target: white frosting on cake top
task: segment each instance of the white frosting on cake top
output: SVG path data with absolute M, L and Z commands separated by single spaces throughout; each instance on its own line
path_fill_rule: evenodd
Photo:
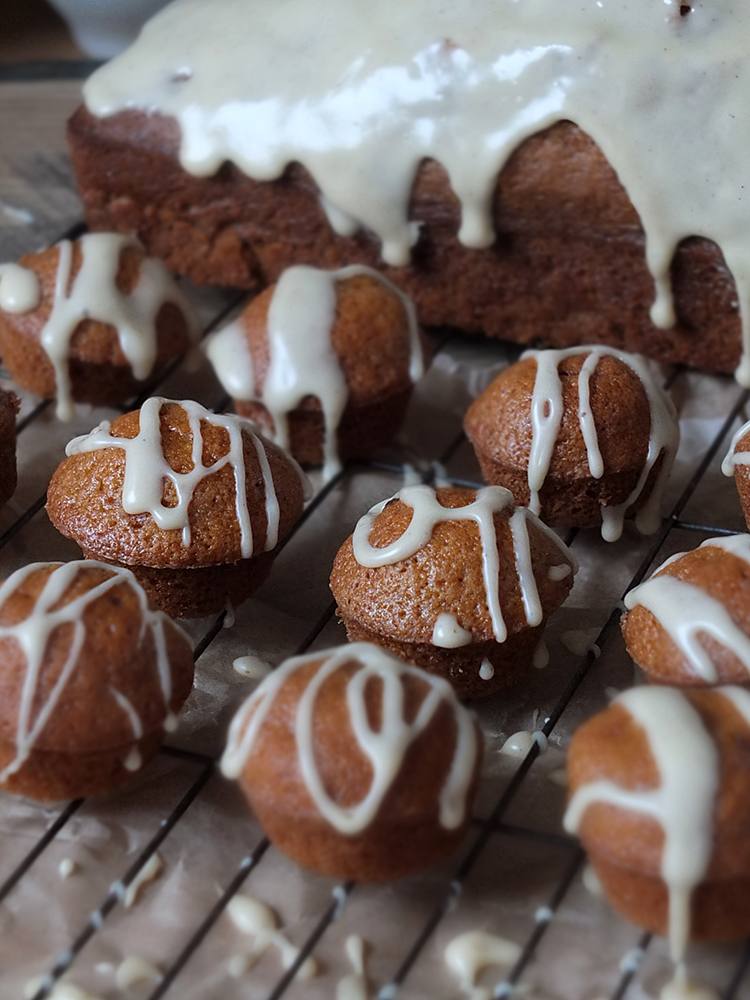
M 286 0 L 271 4 L 254 0 L 180 0 L 156 15 L 132 47 L 94 74 L 84 87 L 87 107 L 100 117 L 131 107 L 175 117 L 181 128 L 180 161 L 194 175 L 211 175 L 227 159 L 258 180 L 276 179 L 290 162 L 301 162 L 317 181 L 331 225 L 344 234 L 363 226 L 380 237 L 385 262 L 406 265 L 419 232 L 406 215 L 413 181 L 421 160 L 432 157 L 444 166 L 461 204 L 460 240 L 469 247 L 487 247 L 494 239 L 490 209 L 496 176 L 515 147 L 526 137 L 562 119 L 573 120 L 596 140 L 626 188 L 647 233 L 647 259 L 657 287 L 652 319 L 665 328 L 674 323 L 669 267 L 677 242 L 693 234 L 717 240 L 737 283 L 743 314 L 750 290 L 750 200 L 744 191 L 750 129 L 744 102 L 750 86 L 750 8 L 725 0 L 687 4 L 674 0 L 584 0 L 571 5 L 554 0 L 482 0 L 448 5 L 434 0 L 383 0 L 373 8 L 348 0 Z M 750 383 L 750 325 L 745 317 L 745 352 L 737 377 Z

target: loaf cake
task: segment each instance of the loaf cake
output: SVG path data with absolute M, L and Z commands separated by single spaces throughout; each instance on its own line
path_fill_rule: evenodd
M 644 358 L 609 348 L 583 346 L 566 350 L 525 351 L 520 361 L 503 371 L 472 404 L 463 423 L 487 482 L 509 488 L 518 504 L 527 505 L 548 524 L 583 528 L 601 525 L 602 536 L 610 542 L 620 538 L 627 513 L 635 514 L 637 527 L 647 535 L 656 531 L 661 521 L 661 500 L 679 442 L 679 425 L 673 404 L 649 370 Z
M 323 465 L 325 480 L 339 471 L 343 459 L 366 457 L 395 434 L 403 421 L 414 384 L 423 374 L 430 347 L 419 331 L 413 303 L 376 270 L 356 266 L 332 272 L 298 265 L 284 272 L 277 283 L 253 300 L 238 319 L 210 338 L 206 351 L 225 390 L 233 396 L 236 412 L 254 421 L 263 432 L 304 466 Z
M 525 508 L 515 506 L 510 492 L 494 485 L 477 491 L 421 485 L 406 487 L 365 514 L 337 554 L 331 576 L 331 588 L 350 641 L 371 641 L 406 661 L 450 680 L 460 698 L 488 697 L 518 681 L 533 665 L 548 618 L 565 600 L 572 587 L 577 564 L 571 552 L 555 534 Z
M 482 736 L 472 715 L 459 704 L 449 684 L 403 663 L 371 644 L 358 643 L 289 659 L 261 683 L 233 720 L 221 766 L 225 776 L 238 779 L 252 809 L 273 843 L 303 866 L 339 878 L 384 882 L 415 873 L 441 862 L 459 846 L 467 830 L 481 760 Z
M 130 49 L 93 74 L 68 128 L 72 157 L 90 227 L 138 234 L 150 251 L 195 282 L 260 289 L 293 263 L 335 267 L 358 263 L 381 268 L 413 298 L 421 320 L 524 342 L 540 339 L 555 347 L 600 342 L 713 371 L 738 373 L 743 382 L 750 380 L 746 333 L 748 199 L 744 198 L 748 20 L 729 0 L 692 4 L 635 0 L 625 5 L 531 0 L 442 5 L 430 0 L 386 0 L 367 12 L 346 0 L 276 5 L 236 0 L 179 0 L 153 18 Z

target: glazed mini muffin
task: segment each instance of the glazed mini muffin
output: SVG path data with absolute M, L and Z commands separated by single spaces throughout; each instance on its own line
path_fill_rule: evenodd
M 0 788 L 42 800 L 81 797 L 105 792 L 128 782 L 156 754 L 165 729 L 174 729 L 178 712 L 191 691 L 193 676 L 192 644 L 187 636 L 163 613 L 151 610 L 145 593 L 128 570 L 88 561 L 66 563 L 35 563 L 17 571 L 0 586 Z
M 306 466 L 322 465 L 328 478 L 337 471 L 343 459 L 365 457 L 395 434 L 404 419 L 414 382 L 423 374 L 430 346 L 420 333 L 412 301 L 376 270 L 358 265 L 331 272 L 299 265 L 284 271 L 279 280 L 251 302 L 239 319 L 212 338 L 206 350 L 225 389 L 233 396 L 237 412 L 255 421 L 262 431 Z
M 79 544 L 86 557 L 129 566 L 156 605 L 174 616 L 201 617 L 243 602 L 266 578 L 278 546 L 302 512 L 309 483 L 293 459 L 255 433 L 250 422 L 234 415 L 216 414 L 193 401 L 176 402 L 152 396 L 139 411 L 130 412 L 69 443 L 66 458 L 57 469 L 48 489 L 48 514 L 59 531 Z
M 549 615 L 563 603 L 571 588 L 577 566 L 574 557 L 558 537 L 525 508 L 515 507 L 510 492 L 494 485 L 478 491 L 419 485 L 405 488 L 364 515 L 336 555 L 330 584 L 350 640 L 374 642 L 410 663 L 449 679 L 461 699 L 488 696 L 520 679 L 531 666 Z
M 87 234 L 74 242 L 66 240 L 41 252 L 24 256 L 17 264 L 0 267 L 0 349 L 5 367 L 19 386 L 45 398 L 57 398 L 57 416 L 65 421 L 73 417 L 73 401 L 104 405 L 126 400 L 142 388 L 147 377 L 167 360 L 183 353 L 199 337 L 200 325 L 192 307 L 161 261 L 148 256 L 136 238 L 110 233 Z
M 390 880 L 410 875 L 441 862 L 458 847 L 468 827 L 481 758 L 481 734 L 471 714 L 459 704 L 449 684 L 397 660 L 372 644 L 359 643 L 289 659 L 260 684 L 233 720 L 221 766 L 225 776 L 238 779 L 252 809 L 272 842 L 301 865 L 333 877 L 369 881 Z
M 625 515 L 635 514 L 638 530 L 653 534 L 660 522 L 660 504 L 679 440 L 679 426 L 673 403 L 653 378 L 643 358 L 603 346 L 585 346 L 562 350 L 526 351 L 518 362 L 501 373 L 470 407 L 463 425 L 472 443 L 486 481 L 510 489 L 518 503 L 525 504 L 548 524 L 583 528 L 601 525 L 602 537 L 611 542 L 621 537 Z
M 733 437 L 730 446 L 722 464 L 722 472 L 729 477 L 734 477 L 745 520 L 750 529 L 750 420 L 740 427 Z
M 16 447 L 16 418 L 19 408 L 19 401 L 14 394 L 0 390 L 0 508 L 8 501 L 15 491 L 17 483 Z
M 669 937 L 672 960 L 681 963 L 688 940 L 730 941 L 750 934 L 750 713 L 750 692 L 737 686 L 691 691 L 649 685 L 627 691 L 577 731 L 569 749 L 568 770 L 571 798 L 565 820 L 567 830 L 579 833 L 608 899 L 619 912 L 641 927 Z
M 683 686 L 700 686 L 718 684 L 750 684 L 750 534 L 711 538 L 695 550 L 670 557 L 649 579 L 629 592 L 625 597 L 626 614 L 622 617 L 621 626 L 628 651 L 650 680 L 664 684 Z

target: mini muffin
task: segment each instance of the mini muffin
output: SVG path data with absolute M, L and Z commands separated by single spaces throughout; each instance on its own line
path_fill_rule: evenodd
M 66 421 L 73 417 L 73 401 L 104 405 L 125 401 L 139 391 L 147 378 L 166 361 L 183 353 L 199 336 L 200 326 L 194 310 L 161 261 L 150 257 L 136 238 L 110 233 L 93 233 L 72 242 L 66 240 L 46 250 L 22 257 L 19 264 L 0 267 L 0 348 L 5 366 L 18 385 L 44 398 L 57 397 L 57 416 Z
M 162 740 L 163 730 L 175 728 L 176 716 L 191 690 L 193 678 L 192 642 L 166 615 L 150 609 L 146 595 L 130 571 L 91 561 L 33 564 L 17 571 L 0 586 L 0 788 L 44 801 L 100 794 L 126 783 L 154 756 Z
M 652 682 L 680 686 L 701 686 L 719 684 L 750 684 L 750 534 L 711 538 L 695 550 L 671 557 L 651 577 L 626 595 L 625 605 L 629 612 L 622 617 L 621 625 L 628 652 Z
M 267 577 L 278 545 L 301 515 L 309 483 L 295 462 L 252 430 L 250 423 L 235 415 L 215 414 L 193 401 L 176 402 L 152 396 L 139 411 L 130 412 L 69 443 L 66 458 L 57 469 L 48 489 L 48 514 L 59 531 L 79 544 L 85 556 L 130 567 L 155 604 L 173 616 L 201 617 L 243 602 Z
M 688 691 L 647 685 L 627 691 L 577 731 L 569 748 L 568 771 L 571 799 L 564 823 L 569 831 L 579 833 L 607 898 L 623 916 L 652 932 L 669 936 L 672 959 L 680 963 L 689 939 L 727 941 L 746 937 L 750 928 L 750 692 L 737 686 Z
M 221 767 L 225 776 L 238 779 L 253 811 L 272 842 L 302 866 L 337 878 L 379 882 L 404 877 L 438 864 L 455 851 L 466 834 L 481 760 L 482 736 L 471 714 L 459 704 L 449 684 L 395 659 L 372 644 L 360 643 L 289 659 L 263 681 L 234 717 Z
M 734 477 L 746 523 L 750 529 L 750 420 L 740 427 L 733 437 L 728 451 L 722 464 L 722 472 L 729 477 Z
M 531 666 L 549 615 L 563 603 L 572 587 L 577 566 L 574 557 L 558 537 L 525 508 L 515 507 L 510 492 L 494 485 L 478 491 L 418 486 L 406 487 L 361 518 L 352 536 L 344 542 L 335 559 L 330 584 L 350 640 L 372 641 L 410 663 L 449 679 L 461 699 L 487 696 L 517 681 Z
M 526 351 L 519 361 L 502 372 L 471 406 L 463 423 L 487 482 L 509 488 L 519 504 L 526 504 L 548 524 L 583 528 L 601 526 L 602 537 L 612 542 L 621 536 L 625 516 L 635 513 L 638 530 L 653 534 L 660 522 L 661 499 L 679 442 L 679 426 L 673 403 L 651 375 L 644 358 L 603 346 L 585 346 L 564 350 Z
M 0 390 L 0 508 L 8 501 L 15 491 L 17 484 L 16 446 L 16 418 L 19 408 L 19 401 L 14 394 Z
M 404 419 L 414 383 L 423 374 L 430 347 L 419 330 L 412 301 L 379 273 L 362 265 L 326 272 L 303 265 L 287 269 L 277 282 L 252 301 L 237 321 L 211 339 L 207 352 L 225 389 L 233 396 L 237 412 L 253 420 L 272 439 L 307 467 L 323 464 L 326 477 L 335 474 L 344 459 L 365 457 L 395 434 Z

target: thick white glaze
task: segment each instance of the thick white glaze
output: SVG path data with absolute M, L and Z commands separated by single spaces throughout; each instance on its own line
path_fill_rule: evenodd
M 468 795 L 478 751 L 477 738 L 472 717 L 460 704 L 448 682 L 405 664 L 370 643 L 355 643 L 335 649 L 289 659 L 264 680 L 240 709 L 230 727 L 226 749 L 221 762 L 222 773 L 231 778 L 239 778 L 251 754 L 260 729 L 287 679 L 297 671 L 318 659 L 322 659 L 321 665 L 306 687 L 297 707 L 294 733 L 301 775 L 310 796 L 323 817 L 342 834 L 351 835 L 361 832 L 374 820 L 389 790 L 401 771 L 406 753 L 411 745 L 429 725 L 441 705 L 447 703 L 451 708 L 456 724 L 456 744 L 452 764 L 440 794 L 440 822 L 446 829 L 454 829 L 464 821 Z M 313 723 L 316 697 L 323 683 L 337 671 L 352 664 L 358 668 L 348 681 L 346 695 L 352 730 L 358 746 L 372 765 L 373 775 L 371 786 L 363 799 L 351 807 L 338 806 L 327 793 L 316 764 Z M 413 721 L 408 724 L 404 718 L 404 692 L 403 679 L 408 676 L 418 677 L 429 689 Z M 374 677 L 382 681 L 382 726 L 377 732 L 370 727 L 365 695 L 368 684 Z
M 369 994 L 365 968 L 365 943 L 359 935 L 351 935 L 347 938 L 345 946 L 348 958 L 353 968 L 353 973 L 343 978 L 338 982 L 336 992 L 336 1000 L 368 1000 Z
M 710 636 L 733 653 L 750 675 L 750 638 L 734 621 L 725 605 L 695 584 L 674 577 L 661 571 L 686 554 L 679 553 L 667 559 L 652 577 L 629 592 L 624 599 L 625 607 L 629 610 L 638 605 L 645 607 L 667 633 L 694 672 L 709 684 L 717 683 L 718 675 L 712 656 L 699 640 L 702 633 Z M 715 547 L 723 549 L 750 564 L 750 534 L 740 534 L 708 539 L 699 548 Z
M 51 312 L 41 333 L 40 343 L 54 367 L 57 390 L 57 417 L 69 421 L 74 415 L 69 374 L 70 341 L 82 320 L 90 319 L 114 326 L 122 350 L 136 379 L 144 380 L 154 368 L 158 350 L 156 320 L 160 309 L 166 303 L 173 303 L 183 315 L 188 335 L 195 342 L 199 337 L 200 325 L 193 308 L 160 259 L 146 257 L 142 260 L 137 283 L 127 296 L 117 288 L 116 280 L 122 252 L 127 248 L 144 249 L 139 241 L 133 237 L 110 233 L 91 233 L 78 240 L 82 255 L 81 266 L 70 287 L 73 259 L 73 243 L 65 239 L 57 245 L 59 257 Z
M 729 448 L 722 462 L 721 469 L 724 475 L 730 477 L 734 475 L 736 465 L 750 465 L 750 451 L 746 451 L 734 452 L 739 442 L 750 430 L 750 421 L 747 421 L 736 431 L 731 440 Z
M 602 537 L 609 541 L 615 541 L 621 536 L 626 513 L 642 494 L 652 470 L 660 455 L 664 455 L 660 470 L 644 505 L 636 516 L 636 525 L 642 533 L 651 534 L 659 528 L 662 497 L 679 442 L 679 425 L 672 401 L 653 378 L 645 360 L 637 355 L 602 346 L 582 346 L 559 350 L 527 351 L 521 357 L 536 360 L 536 374 L 531 405 L 532 441 L 528 464 L 529 508 L 537 515 L 540 511 L 539 493 L 547 477 L 563 419 L 563 396 L 559 365 L 569 357 L 588 354 L 578 376 L 578 418 L 587 453 L 590 476 L 599 480 L 606 472 L 602 458 L 590 401 L 590 378 L 602 356 L 611 356 L 627 365 L 640 379 L 648 400 L 651 422 L 647 458 L 635 488 L 623 503 L 612 507 L 602 506 Z
M 423 375 L 424 363 L 416 314 L 412 300 L 374 269 L 355 265 L 334 271 L 327 271 L 307 266 L 292 267 L 283 272 L 274 289 L 267 316 L 269 365 L 262 391 L 256 392 L 252 358 L 240 322 L 236 321 L 213 337 L 206 350 L 225 389 L 236 399 L 257 401 L 265 406 L 274 422 L 273 440 L 287 451 L 289 447 L 287 417 L 308 395 L 320 400 L 325 424 L 323 477 L 327 481 L 341 469 L 337 445 L 337 430 L 349 397 L 349 389 L 338 357 L 332 345 L 332 331 L 336 320 L 338 283 L 360 275 L 366 275 L 382 283 L 401 301 L 407 317 L 410 354 L 409 375 L 413 383 Z
M 142 406 L 139 415 L 139 434 L 133 438 L 112 437 L 109 422 L 105 421 L 88 434 L 75 438 L 67 444 L 67 456 L 107 448 L 119 448 L 125 452 L 125 470 L 122 495 L 122 509 L 129 514 L 149 513 L 162 530 L 181 530 L 183 546 L 189 547 L 191 540 L 189 509 L 195 490 L 203 479 L 227 465 L 233 469 L 235 482 L 235 509 L 240 530 L 242 558 L 250 558 L 255 552 L 247 495 L 243 437 L 249 437 L 256 451 L 263 477 L 267 526 L 264 551 L 271 551 L 277 545 L 280 512 L 274 483 L 264 443 L 251 422 L 230 414 L 216 414 L 191 399 L 177 402 L 187 415 L 192 436 L 192 469 L 184 473 L 173 472 L 163 453 L 160 417 L 161 407 L 174 401 L 152 396 Z M 228 453 L 209 467 L 203 464 L 202 421 L 225 429 L 229 437 Z M 173 507 L 163 506 L 162 499 L 165 478 L 173 484 L 178 503 Z M 305 499 L 309 499 L 309 483 L 303 473 L 296 467 L 305 492 Z
M 458 981 L 460 989 L 472 1000 L 491 1000 L 493 993 L 491 989 L 476 986 L 476 978 L 483 969 L 491 966 L 512 967 L 519 958 L 522 950 L 519 945 L 507 939 L 482 931 L 470 931 L 461 934 L 450 941 L 445 951 L 445 962 Z
M 750 205 L 744 193 L 750 129 L 743 109 L 750 82 L 750 11 L 728 0 L 694 3 L 684 18 L 679 0 L 633 0 L 625 5 L 586 0 L 571 6 L 552 0 L 487 0 L 469 5 L 384 0 L 370 11 L 346 0 L 329 0 L 312 6 L 301 0 L 276 5 L 244 0 L 181 0 L 154 17 L 130 49 L 94 74 L 85 85 L 86 106 L 99 116 L 134 107 L 176 117 L 180 127 L 180 160 L 185 169 L 206 177 L 230 159 L 256 180 L 276 179 L 290 162 L 302 162 L 318 184 L 329 219 L 337 232 L 350 234 L 361 225 L 381 238 L 383 259 L 396 267 L 406 264 L 420 231 L 407 215 L 414 176 L 425 157 L 442 163 L 462 207 L 458 238 L 469 247 L 487 247 L 494 241 L 491 207 L 496 178 L 512 151 L 528 136 L 563 119 L 574 121 L 598 142 L 630 196 L 645 229 L 647 261 L 655 282 L 654 322 L 666 328 L 674 323 L 669 266 L 678 241 L 696 233 L 718 241 L 736 281 L 747 344 L 750 285 Z M 737 377 L 750 380 L 747 346 Z
M 41 302 L 41 285 L 35 272 L 16 263 L 0 264 L 0 310 L 12 314 L 21 314 L 37 309 Z
M 141 613 L 140 643 L 149 632 L 154 642 L 157 669 L 166 712 L 165 729 L 174 717 L 170 711 L 171 691 L 171 669 L 166 645 L 165 626 L 173 623 L 163 612 L 150 610 L 147 597 L 130 570 L 118 566 L 88 560 L 59 564 L 33 563 L 15 572 L 0 587 L 0 609 L 31 574 L 51 565 L 56 567 L 49 576 L 29 616 L 13 626 L 0 626 L 0 639 L 13 639 L 20 647 L 27 662 L 18 713 L 16 736 L 16 757 L 0 774 L 0 785 L 20 769 L 29 756 L 50 718 L 62 706 L 65 688 L 74 676 L 81 651 L 86 640 L 85 611 L 95 601 L 114 587 L 127 584 L 138 596 Z M 66 660 L 57 680 L 40 708 L 32 718 L 37 699 L 46 649 L 51 636 L 56 629 L 65 624 L 73 626 L 72 639 Z M 71 586 L 80 572 L 89 568 L 101 568 L 110 574 L 107 579 L 60 608 L 55 607 Z M 110 688 L 113 697 L 127 716 L 136 740 L 143 735 L 142 723 L 132 704 L 120 693 Z
M 718 751 L 700 716 L 682 692 L 672 688 L 650 686 L 631 689 L 618 696 L 614 703 L 622 705 L 644 731 L 662 782 L 657 788 L 643 791 L 627 790 L 606 779 L 578 787 L 571 800 L 563 822 L 567 831 L 577 832 L 589 806 L 595 803 L 605 803 L 652 817 L 662 826 L 665 838 L 660 871 L 669 892 L 669 941 L 672 958 L 677 963 L 682 960 L 689 937 L 691 897 L 694 889 L 704 878 L 709 865 L 713 848 L 714 805 L 720 782 L 720 767 Z
M 435 526 L 443 522 L 470 520 L 478 525 L 481 543 L 486 600 L 496 642 L 504 642 L 508 635 L 499 595 L 500 564 L 494 516 L 514 507 L 512 494 L 502 487 L 492 486 L 481 488 L 471 504 L 450 509 L 441 505 L 433 487 L 422 484 L 404 488 L 392 497 L 377 504 L 357 522 L 352 538 L 354 558 L 363 567 L 380 567 L 408 559 L 430 542 Z M 562 541 L 526 508 L 515 508 L 508 521 L 512 535 L 516 570 L 527 622 L 531 626 L 540 625 L 543 615 L 536 580 L 533 573 L 528 526 L 528 520 L 548 535 L 576 570 L 574 558 Z M 377 548 L 371 545 L 369 539 L 374 521 L 394 498 L 413 508 L 412 520 L 401 536 L 388 546 Z
M 248 971 L 259 957 L 270 947 L 274 947 L 278 950 L 284 969 L 289 968 L 297 958 L 299 951 L 278 928 L 276 914 L 267 904 L 251 896 L 238 894 L 231 899 L 227 907 L 228 914 L 237 928 L 253 939 L 252 951 L 247 955 L 241 957 L 245 959 L 241 973 Z M 310 955 L 300 967 L 295 978 L 305 980 L 314 977 L 317 972 L 317 961 Z

